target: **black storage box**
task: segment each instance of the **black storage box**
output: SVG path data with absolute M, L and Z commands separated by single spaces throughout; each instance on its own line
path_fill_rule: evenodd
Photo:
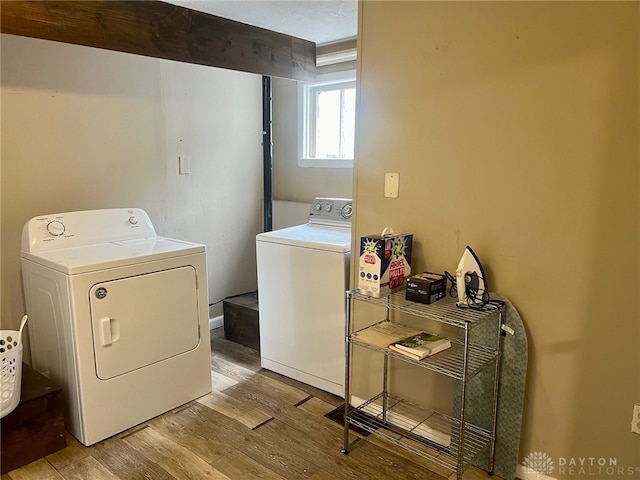
M 426 304 L 430 304 L 446 296 L 446 276 L 435 273 L 425 272 L 407 278 L 406 283 L 406 299 L 412 301 Z

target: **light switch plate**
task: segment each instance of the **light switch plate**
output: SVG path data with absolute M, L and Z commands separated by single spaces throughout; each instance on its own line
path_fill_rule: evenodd
M 180 155 L 178 156 L 179 164 L 179 174 L 183 175 L 186 174 L 190 174 L 190 169 L 189 158 L 185 155 Z

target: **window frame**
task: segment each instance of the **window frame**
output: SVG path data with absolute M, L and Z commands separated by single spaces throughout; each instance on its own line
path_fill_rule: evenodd
M 308 83 L 298 82 L 298 166 L 303 167 L 342 168 L 353 168 L 354 158 L 348 158 L 329 159 L 325 158 L 315 158 L 309 156 L 310 148 L 315 141 L 312 137 L 310 128 L 315 124 L 315 104 L 312 93 L 316 91 L 333 89 L 332 87 L 340 85 L 340 88 L 356 88 L 356 74 L 354 69 L 348 71 L 344 71 L 318 75 L 316 81 Z M 313 119 L 310 117 L 313 111 Z

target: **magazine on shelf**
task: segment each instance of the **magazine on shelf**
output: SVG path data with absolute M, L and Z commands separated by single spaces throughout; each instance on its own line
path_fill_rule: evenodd
M 389 350 L 406 355 L 416 360 L 420 360 L 445 350 L 451 347 L 451 342 L 446 338 L 425 332 L 421 332 L 410 336 L 402 340 L 389 345 Z
M 419 334 L 422 330 L 387 321 L 384 321 L 354 333 L 352 337 L 357 340 L 368 344 L 382 348 L 387 348 L 391 344 L 395 343 L 412 336 Z

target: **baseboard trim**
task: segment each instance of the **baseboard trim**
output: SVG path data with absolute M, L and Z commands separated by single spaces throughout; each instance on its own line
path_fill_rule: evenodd
M 225 316 L 222 315 L 209 319 L 209 329 L 212 330 L 216 328 L 222 327 L 224 324 L 224 317 Z

